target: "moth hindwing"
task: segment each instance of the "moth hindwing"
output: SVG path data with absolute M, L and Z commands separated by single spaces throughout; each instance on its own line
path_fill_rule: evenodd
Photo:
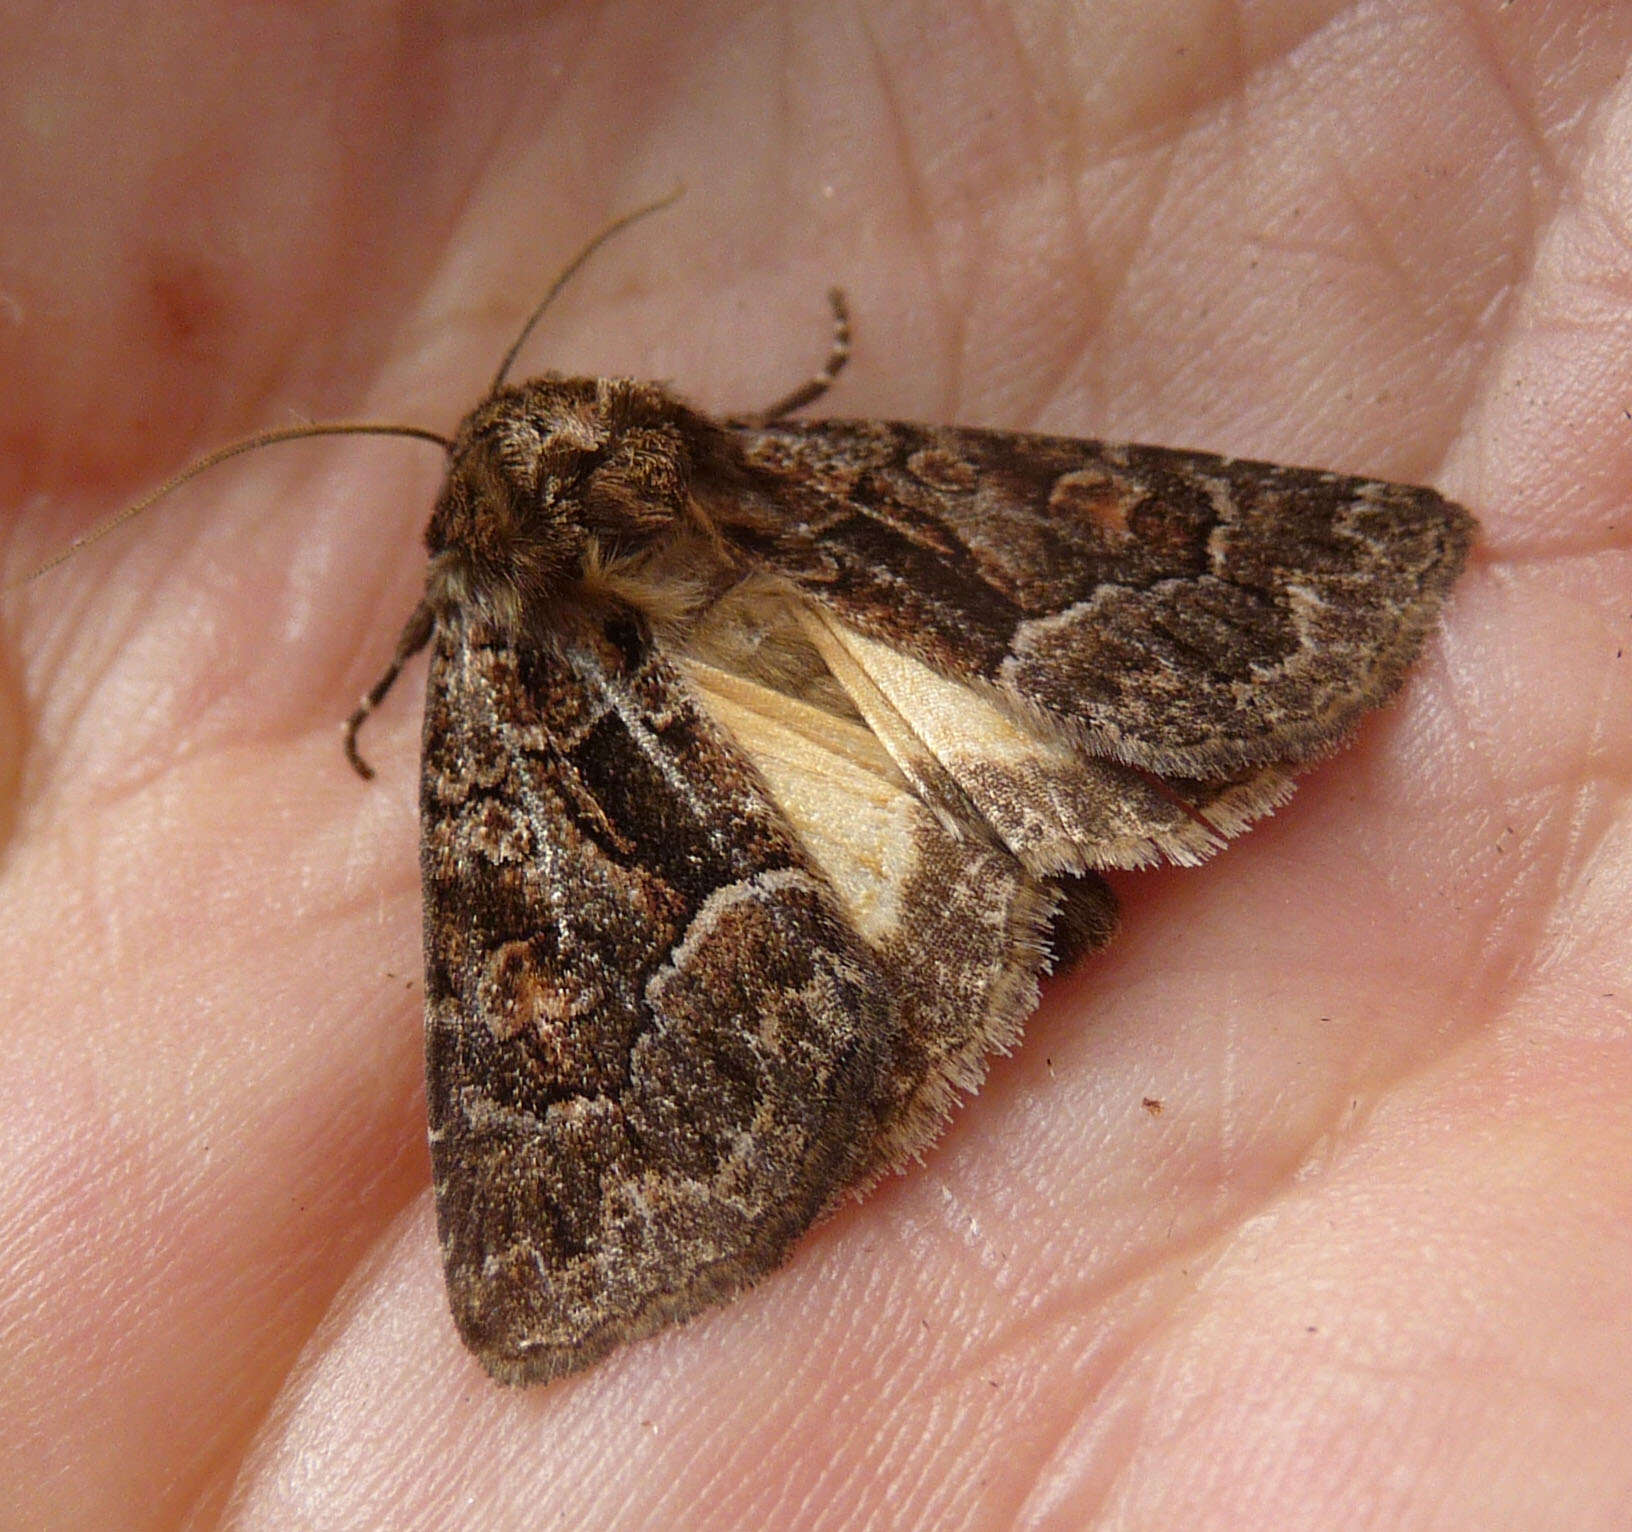
M 1323 753 L 1398 686 L 1465 558 L 1473 522 L 1434 491 L 1193 453 L 988 431 L 865 421 L 713 421 L 648 382 L 551 376 L 495 388 L 462 423 L 428 532 L 429 584 L 393 664 L 430 642 L 422 785 L 429 1114 L 439 1231 L 454 1315 L 464 1341 L 496 1379 L 519 1384 L 562 1375 L 754 1282 L 835 1202 L 923 1148 L 1032 1008 L 1051 951 L 1091 949 L 1110 936 L 1115 904 L 1098 870 L 1202 858 L 1289 794 L 1286 770 Z

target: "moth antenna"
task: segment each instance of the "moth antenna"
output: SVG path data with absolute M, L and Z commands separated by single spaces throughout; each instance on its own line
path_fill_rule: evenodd
M 833 319 L 832 341 L 828 357 L 819 371 L 753 419 L 755 425 L 769 425 L 823 396 L 831 387 L 851 357 L 851 334 L 849 314 L 844 292 L 836 286 L 828 290 L 827 296 Z
M 638 208 L 615 219 L 583 246 L 556 278 L 528 318 L 504 357 L 490 386 L 489 392 L 496 390 L 503 384 L 520 351 L 544 313 L 568 282 L 603 245 L 632 224 L 673 205 L 684 193 L 684 185 L 678 185 L 661 199 Z
M 98 524 L 30 573 L 4 587 L 8 591 L 27 585 L 139 515 L 189 480 L 232 457 L 282 442 L 332 435 L 389 435 L 430 441 L 451 452 L 454 443 L 437 433 L 415 426 L 365 422 L 333 422 L 282 428 L 266 431 L 224 446 L 200 458 L 135 503 Z

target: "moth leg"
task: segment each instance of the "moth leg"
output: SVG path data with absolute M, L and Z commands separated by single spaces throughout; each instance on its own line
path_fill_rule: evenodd
M 851 336 L 848 311 L 843 291 L 835 286 L 827 294 L 834 324 L 830 351 L 822 369 L 749 422 L 755 425 L 770 424 L 811 403 L 826 393 L 849 360 L 851 348 Z
M 422 600 L 412 613 L 399 636 L 393 656 L 387 668 L 366 694 L 344 724 L 343 736 L 346 759 L 363 780 L 373 779 L 374 771 L 361 757 L 357 748 L 357 735 L 362 725 L 388 694 L 407 662 L 428 644 L 435 630 L 436 616 L 431 604 Z

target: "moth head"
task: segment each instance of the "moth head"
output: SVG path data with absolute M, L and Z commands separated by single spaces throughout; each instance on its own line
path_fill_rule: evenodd
M 506 627 L 518 627 L 538 604 L 610 562 L 638 555 L 670 536 L 697 515 L 690 492 L 696 432 L 711 429 L 657 385 L 621 379 L 572 379 L 547 375 L 522 384 L 498 387 L 463 423 L 453 446 L 449 475 L 427 528 L 433 603 L 466 606 L 474 603 Z

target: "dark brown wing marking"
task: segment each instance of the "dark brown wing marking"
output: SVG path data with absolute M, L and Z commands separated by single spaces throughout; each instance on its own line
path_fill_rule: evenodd
M 1202 454 L 969 429 L 829 420 L 740 429 L 749 461 L 774 475 L 786 530 L 763 560 L 859 630 L 914 655 L 948 676 L 984 684 L 1064 725 L 1093 751 L 1156 772 L 1204 778 L 1312 758 L 1336 743 L 1359 714 L 1395 691 L 1461 565 L 1472 537 L 1471 517 L 1430 490 Z
M 571 1371 L 762 1276 L 845 1185 L 870 1165 L 881 1109 L 894 1093 L 889 989 L 875 957 L 856 936 L 740 758 L 633 621 L 610 624 L 560 648 L 515 645 L 457 614 L 439 626 L 428 688 L 422 792 L 429 1107 L 438 1220 L 452 1306 L 464 1340 L 498 1379 L 525 1383 Z

